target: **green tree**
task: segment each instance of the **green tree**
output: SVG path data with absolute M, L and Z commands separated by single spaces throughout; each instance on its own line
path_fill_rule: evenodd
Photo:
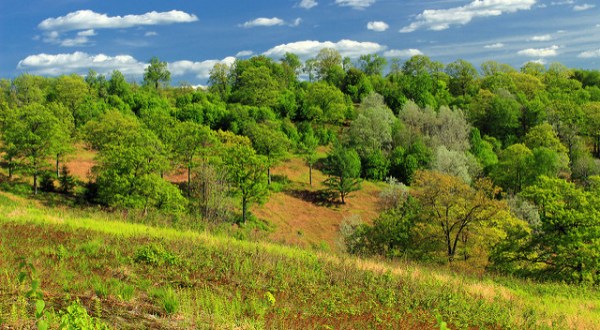
M 471 256 L 469 252 L 477 239 L 486 235 L 486 229 L 493 227 L 498 220 L 502 209 L 507 208 L 501 202 L 494 200 L 494 196 L 499 193 L 499 188 L 494 187 L 490 180 L 479 180 L 473 188 L 459 178 L 433 171 L 422 171 L 417 173 L 413 186 L 413 195 L 419 203 L 420 207 L 417 223 L 421 244 L 428 245 L 434 254 L 443 251 L 448 261 L 452 262 L 460 253 L 465 261 Z
M 316 162 L 318 158 L 317 153 L 318 142 L 318 138 L 316 137 L 311 129 L 303 135 L 299 145 L 299 149 L 305 161 L 309 168 L 309 184 L 312 188 L 312 173 L 313 167 Z
M 264 156 L 258 155 L 252 147 L 242 144 L 237 144 L 225 148 L 223 159 L 229 182 L 232 184 L 234 194 L 241 197 L 242 213 L 242 218 L 241 222 L 245 223 L 247 219 L 248 208 L 255 203 L 262 203 L 268 194 L 266 172 L 267 162 Z
M 208 149 L 215 141 L 212 131 L 206 126 L 201 125 L 197 123 L 187 121 L 189 122 L 180 122 L 175 126 L 174 131 L 172 144 L 174 153 L 176 154 L 179 162 L 184 165 L 187 171 L 187 188 L 188 198 L 191 194 L 192 171 L 197 164 L 196 156 L 197 157 L 205 158 L 209 153 Z M 207 162 L 207 159 L 202 159 L 203 164 Z
M 20 159 L 19 164 L 23 171 L 33 176 L 33 186 L 34 194 L 38 193 L 38 177 L 46 165 L 46 159 L 63 143 L 60 122 L 49 108 L 37 103 L 32 104 L 9 111 L 7 116 L 4 120 L 2 139 L 5 146 L 9 146 L 10 155 Z
M 563 179 L 541 176 L 537 182 L 524 190 L 521 195 L 536 205 L 540 215 L 540 223 L 528 231 L 522 230 L 511 233 L 503 243 L 496 247 L 492 260 L 497 267 L 512 272 L 546 278 L 550 278 L 575 282 L 585 282 L 598 283 L 600 279 L 600 248 L 597 242 L 600 238 L 600 213 L 597 186 L 586 191 Z
M 358 154 L 355 150 L 345 148 L 340 145 L 336 145 L 328 155 L 325 161 L 325 167 L 323 172 L 329 176 L 325 181 L 324 184 L 331 190 L 339 193 L 342 204 L 345 204 L 345 198 L 352 192 L 360 189 L 360 181 L 361 163 Z
M 148 65 L 145 69 L 144 76 L 144 85 L 153 87 L 156 90 L 158 90 L 160 86 L 167 86 L 171 79 L 171 75 L 167 67 L 167 62 L 163 61 L 156 57 L 152 57 Z
M 523 144 L 513 144 L 501 152 L 500 152 L 498 162 L 491 173 L 495 183 L 502 187 L 508 192 L 517 193 L 521 191 L 526 186 L 532 183 L 534 179 L 534 162 L 533 153 L 528 147 Z
M 271 185 L 271 168 L 279 162 L 285 155 L 290 146 L 290 142 L 286 135 L 279 130 L 274 129 L 265 124 L 249 125 L 247 134 L 251 140 L 254 148 L 258 154 L 266 157 L 267 163 L 267 172 L 268 184 Z

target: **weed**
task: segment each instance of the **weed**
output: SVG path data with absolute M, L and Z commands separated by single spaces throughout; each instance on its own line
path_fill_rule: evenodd
M 144 263 L 155 266 L 162 266 L 163 264 L 174 265 L 178 264 L 178 258 L 170 252 L 165 249 L 161 244 L 149 244 L 151 245 L 146 245 L 138 249 L 135 254 L 134 260 L 139 263 Z
M 177 293 L 172 288 L 168 287 L 166 288 L 161 288 L 155 289 L 150 292 L 150 296 L 156 299 L 165 312 L 165 313 L 169 315 L 173 314 L 177 312 L 179 308 L 179 299 Z

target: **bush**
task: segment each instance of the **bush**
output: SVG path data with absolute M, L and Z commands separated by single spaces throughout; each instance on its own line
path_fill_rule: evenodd
M 44 172 L 41 177 L 40 184 L 40 190 L 44 192 L 54 192 L 56 189 L 54 181 L 55 179 L 54 175 L 50 172 Z
M 101 322 L 98 318 L 92 317 L 88 314 L 87 310 L 82 306 L 78 300 L 75 301 L 63 311 L 60 312 L 61 316 L 59 329 L 78 330 L 85 330 L 106 329 L 110 329 L 107 325 Z
M 160 266 L 164 264 L 173 265 L 178 264 L 178 258 L 174 255 L 165 249 L 162 245 L 158 244 L 152 244 L 141 247 L 137 250 L 134 259 L 135 262 L 144 263 L 151 265 Z

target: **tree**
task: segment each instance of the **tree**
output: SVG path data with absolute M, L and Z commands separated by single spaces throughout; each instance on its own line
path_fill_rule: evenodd
M 231 99 L 234 101 L 239 102 L 245 105 L 274 107 L 277 103 L 280 90 L 277 80 L 273 77 L 270 69 L 265 66 L 251 66 L 244 69 L 234 83 L 232 90 Z
M 249 126 L 247 135 L 250 137 L 254 148 L 258 154 L 266 157 L 267 161 L 267 172 L 268 184 L 271 185 L 271 167 L 277 164 L 285 155 L 287 149 L 289 148 L 290 142 L 286 135 L 279 130 L 274 129 L 265 124 L 258 124 Z
M 81 76 L 74 74 L 67 76 L 62 76 L 58 77 L 54 84 L 54 87 L 56 100 L 60 102 L 70 110 L 72 119 L 73 118 L 75 127 L 79 127 L 82 123 L 76 121 L 77 118 L 76 113 L 79 106 L 81 105 L 88 94 L 88 86 Z
M 324 48 L 319 51 L 316 57 L 316 66 L 317 78 L 321 80 L 332 84 L 338 86 L 342 79 L 344 75 L 344 71 L 342 65 L 342 57 L 338 51 L 332 48 Z
M 540 221 L 539 225 L 528 230 L 522 230 L 511 233 L 504 242 L 495 249 L 492 260 L 496 266 L 510 272 L 581 283 L 585 282 L 598 283 L 600 279 L 600 246 L 596 243 L 600 238 L 600 216 L 598 188 L 592 185 L 590 190 L 584 190 L 562 179 L 542 176 L 532 185 L 524 190 L 521 195 L 535 204 L 539 212 Z
M 245 223 L 247 219 L 248 208 L 253 204 L 262 202 L 268 194 L 266 172 L 266 160 L 264 156 L 258 155 L 252 147 L 242 144 L 237 144 L 225 148 L 223 158 L 223 160 L 227 174 L 228 180 L 233 187 L 234 194 L 241 196 L 242 208 L 242 218 L 241 223 Z
M 38 178 L 46 164 L 47 157 L 53 154 L 61 144 L 65 142 L 62 139 L 60 123 L 52 111 L 43 105 L 36 103 L 14 109 L 8 112 L 7 116 L 4 120 L 2 139 L 5 146 L 9 146 L 9 151 L 13 157 L 20 159 L 20 165 L 25 172 L 33 176 L 33 186 L 34 194 L 38 193 Z
M 163 61 L 156 57 L 152 57 L 150 61 L 148 66 L 144 69 L 144 85 L 153 87 L 157 91 L 161 85 L 161 84 L 166 87 L 171 79 L 171 75 L 167 68 L 167 62 Z
M 186 167 L 187 173 L 187 190 L 188 198 L 191 194 L 192 169 L 196 166 L 195 156 L 207 156 L 210 145 L 215 142 L 212 132 L 208 127 L 192 122 L 180 122 L 176 124 L 172 143 L 174 151 L 179 161 Z M 206 159 L 204 159 L 202 163 L 206 163 Z
M 532 183 L 534 179 L 534 174 L 533 170 L 534 164 L 533 152 L 528 147 L 523 144 L 513 144 L 501 152 L 500 152 L 498 162 L 492 172 L 495 183 L 512 193 L 518 193 L 526 186 Z
M 447 258 L 451 263 L 461 251 L 465 261 L 470 257 L 469 246 L 476 237 L 484 235 L 486 228 L 492 227 L 499 216 L 500 211 L 507 206 L 493 199 L 499 193 L 499 189 L 492 184 L 490 180 L 478 180 L 473 188 L 459 178 L 433 171 L 419 171 L 416 176 L 413 186 L 413 195 L 419 203 L 420 207 L 418 218 L 418 229 L 426 244 L 433 243 L 433 252 L 438 252 L 435 242 L 441 243 L 439 249 L 443 249 Z
M 317 160 L 317 153 L 316 153 L 318 145 L 318 139 L 314 135 L 312 129 L 302 135 L 302 141 L 301 139 L 299 146 L 300 151 L 305 161 L 309 168 L 309 184 L 312 188 L 312 171 L 313 167 Z
M 359 57 L 358 64 L 359 69 L 369 76 L 376 75 L 381 75 L 387 64 L 387 61 L 385 57 L 382 57 L 376 54 L 368 54 L 366 55 L 362 55 Z
M 210 91 L 220 96 L 221 100 L 227 101 L 231 91 L 231 87 L 229 78 L 230 70 L 230 66 L 224 63 L 218 63 L 213 66 L 210 72 L 208 82 Z
M 345 198 L 352 192 L 360 189 L 360 179 L 361 163 L 358 154 L 355 150 L 345 148 L 338 144 L 333 149 L 328 155 L 325 161 L 325 169 L 322 171 L 330 177 L 323 182 L 330 190 L 339 192 L 342 204 L 345 204 Z
M 476 85 L 478 76 L 478 73 L 475 67 L 470 63 L 464 60 L 460 59 L 451 63 L 446 66 L 446 72 L 450 77 L 450 90 L 453 95 L 466 97 L 468 95 L 473 95 L 477 90 L 478 86 Z

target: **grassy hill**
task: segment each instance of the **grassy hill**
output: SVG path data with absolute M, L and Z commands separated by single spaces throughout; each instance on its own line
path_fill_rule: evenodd
M 594 289 L 556 284 L 526 283 L 506 278 L 476 278 L 416 265 L 365 260 L 266 243 L 244 241 L 197 232 L 152 227 L 115 220 L 114 215 L 50 207 L 6 193 L 0 193 L 0 313 L 3 328 L 28 328 L 34 324 L 33 307 L 25 296 L 30 284 L 17 282 L 19 260 L 23 257 L 35 266 L 49 314 L 45 317 L 55 326 L 66 307 L 76 300 L 91 314 L 112 328 L 289 329 L 340 329 L 441 328 L 443 321 L 451 328 L 518 328 L 558 328 L 591 329 L 600 327 L 600 294 Z

